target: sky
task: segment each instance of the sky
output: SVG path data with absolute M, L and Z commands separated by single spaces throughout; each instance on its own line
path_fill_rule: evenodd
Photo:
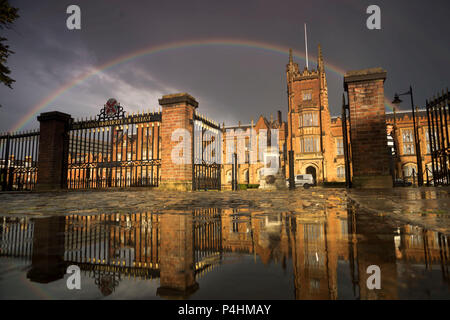
M 280 109 L 285 120 L 287 111 L 286 80 L 285 68 L 288 61 L 288 49 L 292 48 L 299 54 L 293 58 L 302 70 L 305 65 L 304 22 L 308 29 L 309 68 L 316 68 L 317 45 L 321 43 L 327 74 L 330 111 L 332 115 L 340 114 L 343 89 L 343 72 L 374 67 L 386 69 L 385 96 L 391 101 L 395 92 L 404 93 L 412 84 L 416 106 L 424 106 L 426 100 L 449 86 L 450 56 L 448 12 L 450 8 L 449 0 L 419 1 L 415 0 L 377 1 L 354 0 L 276 1 L 263 0 L 217 1 L 186 0 L 180 1 L 59 0 L 21 1 L 10 0 L 11 4 L 19 9 L 20 18 L 16 20 L 10 30 L 0 30 L 2 36 L 6 37 L 11 50 L 15 52 L 8 60 L 12 78 L 16 80 L 12 89 L 0 84 L 0 132 L 38 128 L 37 115 L 49 111 L 59 111 L 71 114 L 75 118 L 95 117 L 109 98 L 115 97 L 127 111 L 158 110 L 158 98 L 166 94 L 188 92 L 199 102 L 199 112 L 219 123 L 232 125 L 238 122 L 247 123 L 263 114 L 268 118 Z M 366 26 L 367 6 L 377 4 L 381 10 L 381 30 L 369 30 Z M 81 10 L 81 30 L 67 30 L 67 6 L 77 4 Z M 401 109 L 410 108 L 409 100 L 405 99 Z M 139 52 L 145 53 L 129 59 L 121 59 Z

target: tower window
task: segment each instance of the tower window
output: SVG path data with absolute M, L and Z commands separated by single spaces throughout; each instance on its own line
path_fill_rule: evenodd
M 303 137 L 300 139 L 301 151 L 303 153 L 310 153 L 319 152 L 320 148 L 319 143 L 319 138 L 316 136 L 305 136 L 307 137 Z
M 315 112 L 308 112 L 301 115 L 300 116 L 300 126 L 303 127 L 307 127 L 318 126 L 318 114 Z
M 308 101 L 312 100 L 312 91 L 310 90 L 305 90 L 301 93 L 303 93 L 302 95 L 303 97 L 303 101 Z

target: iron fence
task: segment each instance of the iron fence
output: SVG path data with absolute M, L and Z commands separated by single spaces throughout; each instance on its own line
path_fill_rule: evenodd
M 448 118 L 450 115 L 450 99 L 448 89 L 447 92 L 442 92 L 442 94 L 426 102 L 426 108 L 428 124 L 428 132 L 431 154 L 431 160 L 432 180 L 434 186 L 450 184 L 450 168 L 449 164 L 450 146 L 448 123 Z
M 100 121 L 98 120 L 83 121 L 72 123 L 69 135 L 69 148 L 67 185 L 68 189 L 86 189 L 95 188 L 124 187 L 158 186 L 160 181 L 160 152 L 161 144 L 160 131 L 161 113 L 150 113 L 146 114 L 129 116 L 118 119 Z
M 194 159 L 193 168 L 193 190 L 221 190 L 221 133 L 220 126 L 196 113 L 194 114 L 194 132 L 193 145 Z
M 0 182 L 2 191 L 29 191 L 34 189 L 36 185 L 38 161 L 39 140 L 40 132 L 36 130 L 34 131 L 19 133 L 8 133 L 0 136 Z

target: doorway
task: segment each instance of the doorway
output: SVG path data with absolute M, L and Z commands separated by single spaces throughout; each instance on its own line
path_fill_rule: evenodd
M 311 174 L 313 177 L 315 186 L 317 184 L 316 169 L 316 168 L 312 166 L 308 166 L 306 170 L 306 174 Z

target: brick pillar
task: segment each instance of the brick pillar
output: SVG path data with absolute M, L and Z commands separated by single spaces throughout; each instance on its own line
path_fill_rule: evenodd
M 159 101 L 162 108 L 161 135 L 161 143 L 162 147 L 161 154 L 161 183 L 160 187 L 163 189 L 188 191 L 192 191 L 192 184 L 193 144 L 194 118 L 194 110 L 198 107 L 198 103 L 193 97 L 186 93 L 164 95 Z
M 55 111 L 41 114 L 38 119 L 40 126 L 39 155 L 37 181 L 37 191 L 50 191 L 59 190 L 64 188 L 67 180 L 67 166 L 69 142 L 68 136 L 69 124 L 71 120 L 71 116 L 67 114 Z
M 380 68 L 375 68 L 349 72 L 344 76 L 344 88 L 348 93 L 350 113 L 350 131 L 352 158 L 353 174 L 353 186 L 357 188 L 391 188 L 393 184 L 391 176 L 389 172 L 389 157 L 386 134 L 386 120 L 384 102 L 384 82 L 386 78 L 386 71 Z
M 194 258 L 193 229 L 193 218 L 190 214 L 169 211 L 161 215 L 160 226 L 160 286 L 157 291 L 158 295 L 171 298 L 187 298 L 198 289 L 198 285 L 195 281 Z

